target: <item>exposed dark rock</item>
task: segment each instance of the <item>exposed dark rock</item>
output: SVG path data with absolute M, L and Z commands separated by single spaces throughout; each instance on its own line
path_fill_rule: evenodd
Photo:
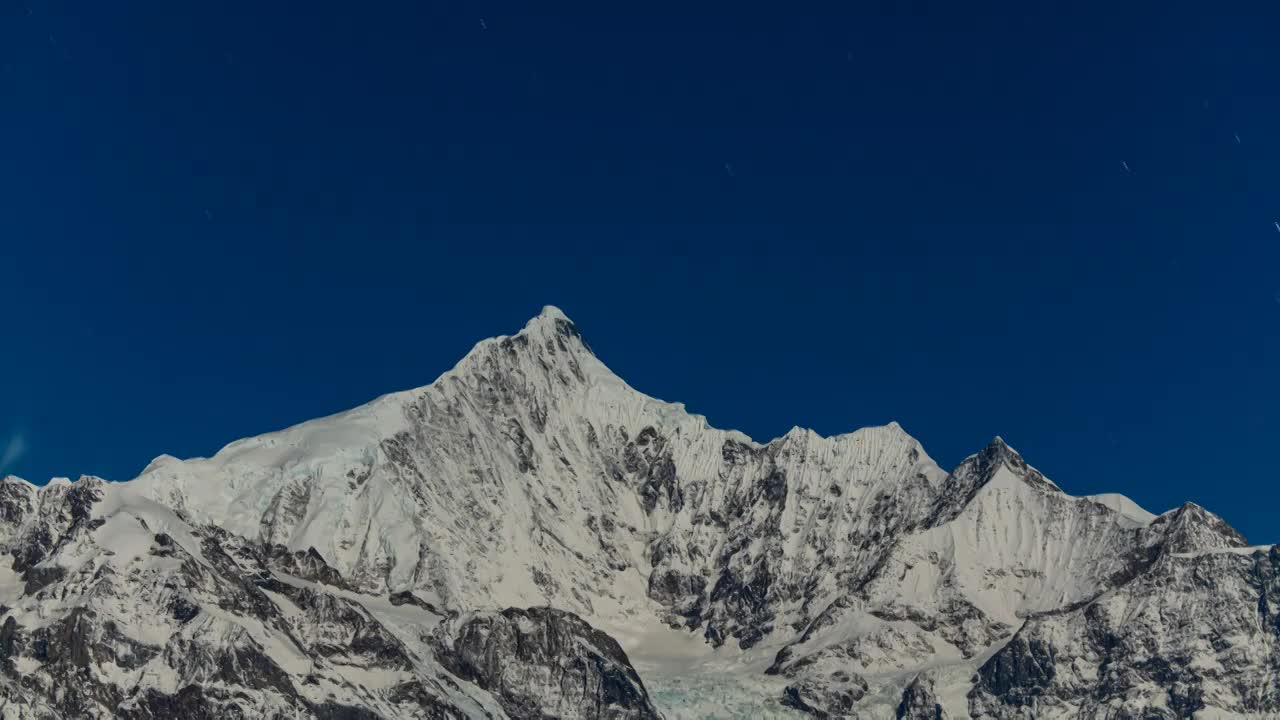
M 717 582 L 710 594 L 710 601 L 721 603 L 728 615 L 744 621 L 735 625 L 731 631 L 733 636 L 738 638 L 741 647 L 749 648 L 759 641 L 767 630 L 773 614 L 767 600 L 772 579 L 766 565 L 758 564 L 747 578 L 731 571 L 726 571 Z M 719 624 L 708 625 L 707 638 L 718 646 L 723 640 Z
M 868 686 L 862 678 L 853 676 L 832 683 L 819 678 L 807 678 L 784 688 L 782 701 L 783 705 L 802 711 L 822 720 L 850 716 L 858 702 L 865 696 Z
M 444 622 L 433 637 L 438 660 L 453 674 L 495 694 L 508 714 L 516 718 L 580 718 L 586 720 L 659 719 L 640 678 L 617 642 L 572 614 L 549 608 L 533 608 L 525 610 L 515 609 L 457 617 Z
M 28 568 L 23 575 L 24 583 L 24 594 L 31 595 L 48 586 L 62 579 L 66 574 L 66 570 L 59 566 L 41 566 Z
M 903 691 L 901 700 L 896 710 L 896 720 L 947 720 L 948 715 L 938 701 L 932 684 L 922 676 L 917 676 Z
M 200 607 L 183 596 L 175 595 L 170 604 L 170 609 L 173 617 L 180 622 L 186 622 L 192 619 L 198 615 L 200 611 Z
M 1035 638 L 1029 640 L 1021 631 L 1013 637 L 1006 646 L 979 669 L 979 684 L 982 689 L 998 698 L 1007 705 L 1026 705 L 1047 690 L 1055 674 L 1055 666 L 1051 647 Z
M 266 720 L 283 720 L 287 717 L 297 717 L 292 713 L 286 714 L 282 712 L 263 715 L 258 711 L 245 708 L 218 693 L 213 693 L 201 685 L 186 685 L 173 695 L 165 695 L 149 688 L 138 698 L 118 709 L 117 713 L 122 720 L 170 720 L 180 718 L 184 720 L 252 720 L 260 717 Z
M 315 548 L 311 547 L 304 551 L 289 552 L 284 546 L 272 545 L 267 548 L 267 565 L 277 571 L 302 579 L 333 586 L 338 588 L 352 590 L 357 589 L 340 574 L 336 569 L 329 565 Z
M 677 476 L 675 464 L 667 438 L 659 433 L 651 426 L 646 426 L 632 439 L 626 442 L 622 452 L 621 468 L 629 482 L 638 490 L 644 511 L 652 513 L 660 504 L 677 513 L 683 506 L 684 499 Z
M 381 715 L 365 708 L 329 703 L 324 703 L 311 706 L 311 710 L 316 720 L 384 720 Z
M 394 593 L 389 596 L 390 603 L 395 606 L 412 605 L 417 606 L 437 615 L 443 615 L 443 613 L 433 604 L 419 597 L 411 591 L 403 591 Z

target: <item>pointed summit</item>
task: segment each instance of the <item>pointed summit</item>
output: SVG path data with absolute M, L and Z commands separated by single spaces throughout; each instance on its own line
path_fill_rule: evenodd
M 979 491 L 1004 471 L 1033 488 L 1046 492 L 1062 493 L 1061 489 L 1025 461 L 1020 454 L 1008 445 L 1000 436 L 996 436 L 979 452 L 966 458 L 949 476 L 934 515 L 934 524 L 950 521 L 976 496 Z
M 966 459 L 965 464 L 972 460 L 988 468 L 992 474 L 1002 466 L 1006 467 L 1013 473 L 1034 487 L 1048 491 L 1061 492 L 1060 488 L 1024 460 L 1021 454 L 1009 445 L 1002 437 L 997 435 L 977 454 Z
M 541 378 L 538 382 L 554 379 L 556 388 L 567 386 L 572 378 L 579 387 L 591 376 L 598 382 L 624 384 L 596 358 L 577 327 L 558 307 L 546 305 L 539 314 L 528 320 L 517 333 L 488 338 L 479 342 L 446 374 L 454 377 L 478 373 L 489 383 L 524 385 L 533 378 Z
M 1003 465 L 1008 464 L 1011 470 L 1026 465 L 1020 454 L 1012 448 L 999 436 L 995 436 L 981 451 L 967 457 L 957 469 L 958 473 L 962 467 L 970 466 L 984 468 L 983 474 L 987 476 Z
M 542 309 L 537 317 L 540 318 L 546 318 L 554 320 L 560 320 L 571 321 L 561 309 L 553 305 L 545 305 Z
M 572 320 L 561 310 L 557 307 L 552 305 L 545 305 L 539 313 L 530 319 L 525 325 L 525 329 L 546 326 L 554 326 L 561 323 L 573 324 Z
M 545 305 L 539 313 L 528 320 L 521 331 L 521 333 L 546 328 L 553 328 L 561 323 L 573 325 L 572 320 L 561 310 L 557 307 L 552 305 Z
M 1007 458 L 1021 460 L 1021 455 L 1009 445 L 1001 436 L 997 435 L 989 442 L 979 454 L 989 456 L 995 458 Z
M 1186 503 L 1157 517 L 1150 527 L 1163 532 L 1165 549 L 1174 553 L 1189 553 L 1233 547 L 1247 547 L 1247 539 L 1217 515 L 1192 502 Z
M 535 335 L 545 340 L 550 339 L 562 342 L 566 339 L 572 338 L 586 346 L 576 325 L 564 312 L 554 305 L 545 305 L 540 313 L 529 320 L 517 335 Z

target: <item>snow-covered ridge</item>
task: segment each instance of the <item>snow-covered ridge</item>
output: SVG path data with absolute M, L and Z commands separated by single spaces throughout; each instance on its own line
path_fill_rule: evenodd
M 1141 524 L 1146 525 L 1150 524 L 1157 516 L 1147 511 L 1125 496 L 1117 493 L 1107 493 L 1088 496 L 1086 498 L 1103 505 Z
M 395 413 L 399 406 L 410 403 L 433 387 L 458 380 L 496 349 L 517 339 L 534 339 L 544 342 L 556 337 L 561 328 L 569 327 L 576 334 L 577 328 L 562 310 L 548 304 L 515 335 L 501 335 L 481 340 L 458 363 L 427 386 L 385 394 L 361 406 L 258 436 L 232 441 L 215 454 L 214 458 L 237 455 L 263 446 L 274 448 L 284 445 L 323 451 L 328 447 L 343 447 L 360 441 L 358 428 L 381 422 L 388 431 L 396 425 Z M 706 416 L 687 413 L 684 403 L 663 401 L 635 390 L 605 366 L 579 339 L 574 355 L 599 395 L 611 391 L 631 395 L 648 405 L 658 414 L 683 415 L 696 423 L 707 423 Z M 782 436 L 762 443 L 735 429 L 717 430 L 745 444 L 759 447 L 803 436 L 834 442 L 849 440 L 860 434 L 876 432 L 878 428 L 870 427 L 825 437 L 811 429 L 795 426 Z M 208 460 L 200 457 L 182 460 L 169 455 L 159 455 L 143 470 L 139 478 L 147 477 L 153 470 L 177 463 L 191 463 Z M 899 423 L 890 420 L 882 430 L 907 435 Z

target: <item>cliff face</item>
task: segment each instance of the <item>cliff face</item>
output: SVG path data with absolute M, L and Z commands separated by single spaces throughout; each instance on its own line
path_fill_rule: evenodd
M 525 610 L 512 609 L 455 617 L 439 626 L 433 641 L 437 659 L 450 672 L 494 694 L 511 717 L 628 720 L 655 720 L 659 718 L 639 677 L 616 640 L 569 613 L 549 608 L 533 608 Z

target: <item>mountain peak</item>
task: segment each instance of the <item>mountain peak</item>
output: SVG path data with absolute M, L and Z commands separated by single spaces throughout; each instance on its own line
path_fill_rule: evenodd
M 480 340 L 454 367 L 450 372 L 455 373 L 479 363 L 494 361 L 493 351 L 500 350 L 505 357 L 504 363 L 515 362 L 521 355 L 529 357 L 558 349 L 561 355 L 575 363 L 585 355 L 594 359 L 594 353 L 585 341 L 575 323 L 556 306 L 546 304 L 538 314 L 529 319 L 519 331 L 509 335 L 500 335 Z M 547 362 L 544 357 L 540 362 Z
M 529 320 L 516 336 L 536 336 L 545 340 L 549 339 L 563 341 L 571 339 L 576 341 L 589 350 L 576 324 L 561 310 L 557 306 L 547 305 L 542 308 L 540 313 Z
M 1173 552 L 1191 552 L 1226 547 L 1245 547 L 1249 544 L 1245 537 L 1233 528 L 1220 517 L 1192 501 L 1186 503 L 1157 517 L 1152 526 L 1165 528 L 1166 546 Z
M 539 328 L 553 328 L 562 325 L 574 326 L 573 321 L 561 310 L 557 307 L 552 305 L 545 305 L 537 315 L 533 317 L 525 324 L 524 329 L 526 331 Z
M 9 474 L 0 479 L 0 484 L 8 484 L 25 486 L 34 487 L 34 485 L 25 479 L 15 475 Z
M 1020 457 L 1020 455 L 1000 436 L 998 435 L 993 437 L 991 441 L 986 446 L 982 452 L 1002 455 L 1009 454 Z
M 951 520 L 975 497 L 980 490 L 1005 472 L 1012 477 L 1028 486 L 1044 492 L 1061 493 L 1061 489 L 1028 463 L 1000 437 L 996 436 L 980 451 L 966 458 L 947 478 L 945 491 L 938 501 L 934 522 L 939 523 Z
M 978 452 L 965 458 L 961 465 L 972 464 L 993 471 L 1002 465 L 1008 465 L 1013 470 L 1019 470 L 1026 465 L 1021 455 L 1006 443 L 1002 437 L 996 436 Z
M 553 305 L 544 305 L 537 318 L 546 318 L 554 320 L 558 319 L 572 322 L 561 309 Z

